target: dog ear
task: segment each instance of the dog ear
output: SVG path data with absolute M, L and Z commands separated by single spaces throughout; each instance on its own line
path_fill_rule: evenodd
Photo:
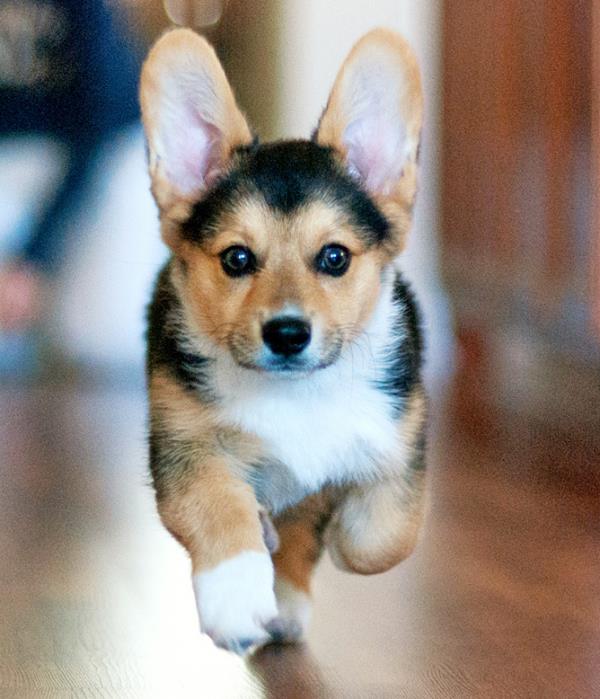
M 319 144 L 333 147 L 341 156 L 350 174 L 392 215 L 405 215 L 412 205 L 416 191 L 416 172 L 423 113 L 423 100 L 419 70 L 415 56 L 403 38 L 390 30 L 375 29 L 363 37 L 353 48 L 339 71 L 316 133 L 316 139 Z
M 203 193 L 226 167 L 234 149 L 252 141 L 250 129 L 238 106 L 221 65 L 214 51 L 207 41 L 189 29 L 175 29 L 162 36 L 150 51 L 142 69 L 140 95 L 143 122 L 148 144 L 149 164 L 153 194 L 162 213 L 178 218 L 178 210 L 187 208 L 201 197 Z

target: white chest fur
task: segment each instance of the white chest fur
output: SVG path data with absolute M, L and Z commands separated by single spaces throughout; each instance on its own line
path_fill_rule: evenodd
M 271 457 L 284 464 L 307 491 L 315 490 L 326 482 L 341 482 L 373 476 L 381 469 L 390 466 L 390 460 L 403 461 L 403 451 L 389 397 L 375 386 L 383 370 L 381 361 L 392 338 L 394 311 L 390 294 L 384 292 L 360 342 L 346 350 L 335 364 L 308 377 L 299 379 L 264 376 L 238 367 L 227 361 L 217 362 L 215 379 L 220 397 L 220 416 L 225 424 L 236 426 L 261 438 Z
M 395 429 L 388 402 L 383 394 L 359 378 L 345 385 L 333 386 L 323 384 L 335 382 L 308 381 L 302 387 L 288 385 L 292 382 L 280 381 L 268 390 L 252 391 L 240 386 L 235 396 L 230 396 L 221 411 L 226 421 L 260 437 L 273 457 L 287 466 L 301 483 L 309 489 L 316 488 L 327 480 L 339 481 L 351 476 L 367 476 L 384 455 L 396 451 Z

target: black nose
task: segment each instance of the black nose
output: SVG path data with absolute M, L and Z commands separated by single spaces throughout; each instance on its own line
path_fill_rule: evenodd
M 311 333 L 309 324 L 302 320 L 287 318 L 271 320 L 263 326 L 262 334 L 265 344 L 270 348 L 273 353 L 281 355 L 288 356 L 300 353 L 309 344 Z

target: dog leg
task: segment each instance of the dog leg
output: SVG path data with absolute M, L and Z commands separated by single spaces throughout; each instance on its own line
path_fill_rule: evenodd
M 273 558 L 276 573 L 275 588 L 278 610 L 278 616 L 267 627 L 273 641 L 281 643 L 291 643 L 301 641 L 305 634 L 310 620 L 311 610 L 310 587 L 312 572 L 320 557 L 323 548 L 322 535 L 325 526 L 329 519 L 331 506 L 329 494 L 321 493 L 310 497 L 283 513 L 274 521 L 279 538 L 279 547 Z
M 201 628 L 218 646 L 239 652 L 268 638 L 264 627 L 277 613 L 273 588 L 274 576 L 272 561 L 263 540 L 263 532 L 258 507 L 251 487 L 228 475 L 227 466 L 215 458 L 199 463 L 185 490 L 168 494 L 158 500 L 158 510 L 166 527 L 183 544 L 190 554 L 192 565 L 193 584 Z
M 193 582 L 201 628 L 219 646 L 238 652 L 269 639 L 265 626 L 277 613 L 274 591 L 274 571 L 270 554 L 264 539 L 264 520 L 253 490 L 243 479 L 239 461 L 214 443 L 214 431 L 209 429 L 203 407 L 168 376 L 158 374 L 151 379 L 151 467 L 157 499 L 158 511 L 166 527 L 187 550 L 191 556 Z
M 365 485 L 359 485 L 352 488 L 336 511 L 326 532 L 325 539 L 332 559 L 338 568 L 362 574 L 371 574 L 384 572 L 406 558 L 415 547 L 423 516 L 424 492 L 424 471 L 411 469 L 409 473 Z

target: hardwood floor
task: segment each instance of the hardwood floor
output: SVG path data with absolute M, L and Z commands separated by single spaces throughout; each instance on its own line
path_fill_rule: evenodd
M 423 539 L 414 556 L 388 574 L 364 579 L 339 573 L 326 559 L 320 567 L 315 584 L 316 608 L 308 645 L 296 648 L 267 648 L 246 662 L 214 647 L 198 633 L 186 557 L 158 522 L 145 471 L 144 396 L 137 390 L 56 386 L 0 389 L 0 697 L 92 697 L 319 698 L 475 697 L 588 698 L 600 696 L 600 450 L 596 434 L 566 434 L 509 416 L 475 420 L 468 407 L 450 405 L 434 426 L 431 448 L 430 511 Z

